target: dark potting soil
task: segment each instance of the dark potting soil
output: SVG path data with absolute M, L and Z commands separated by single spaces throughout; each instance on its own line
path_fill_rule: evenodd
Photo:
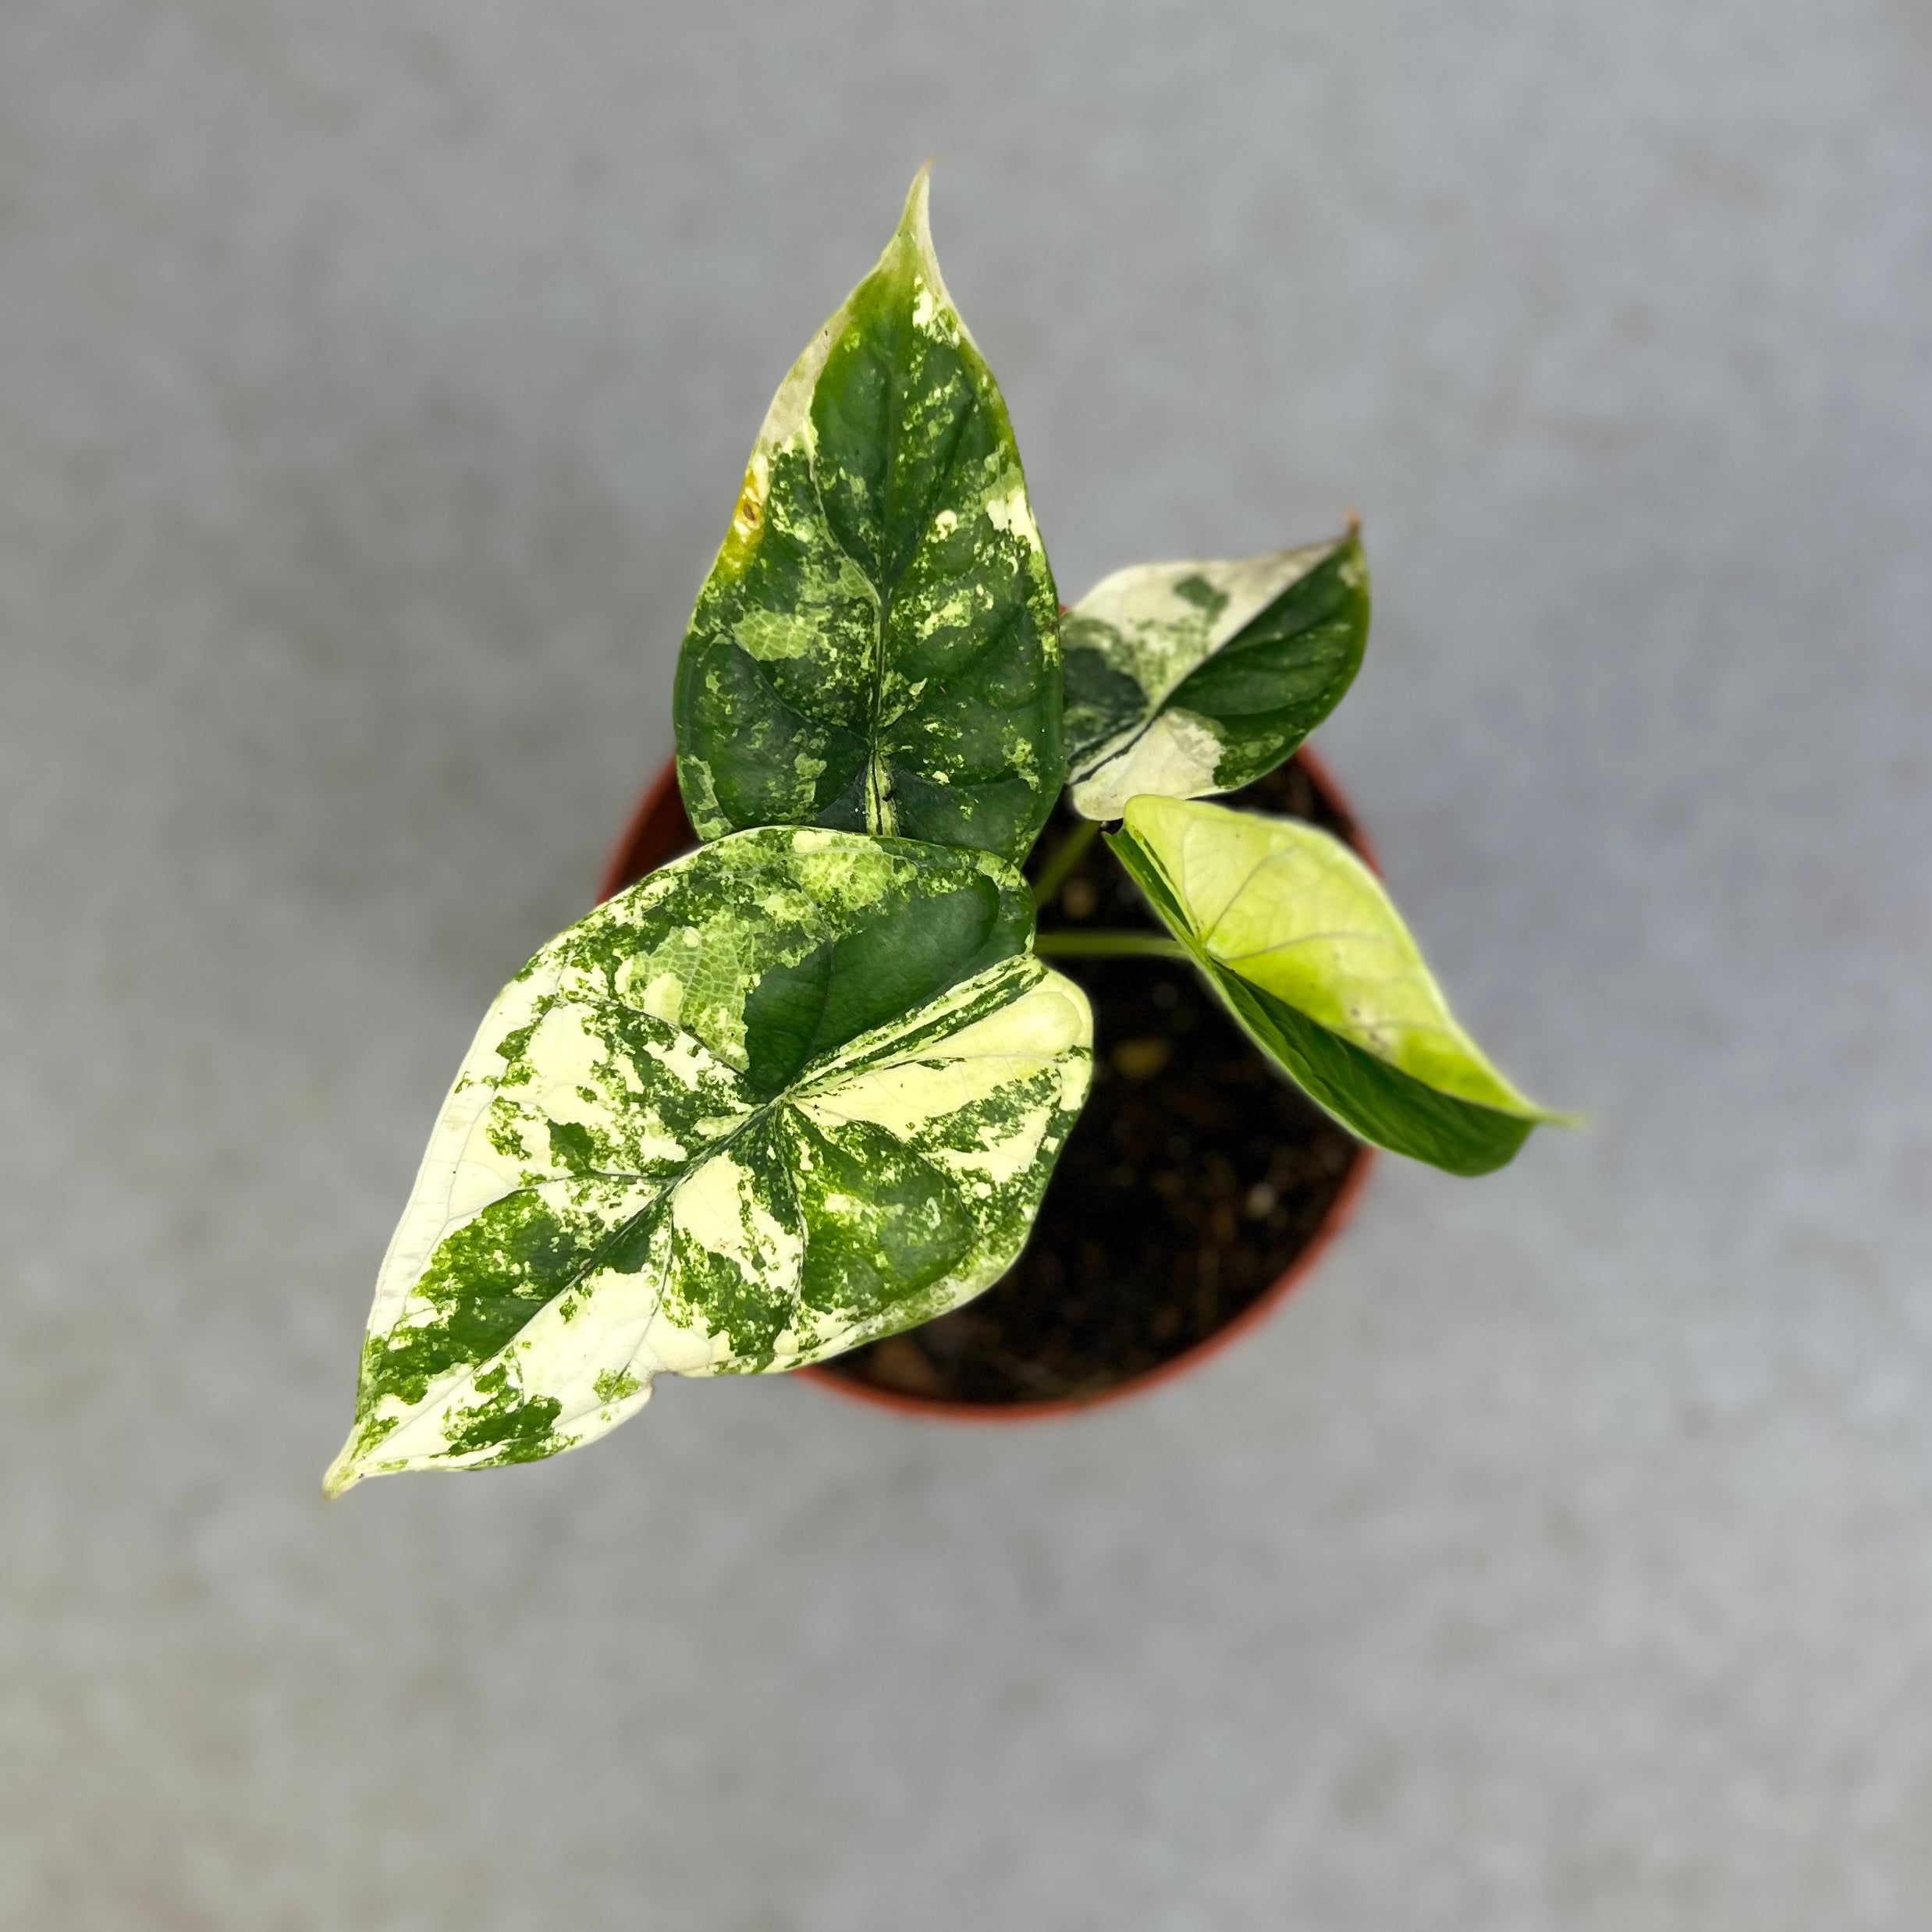
M 1157 959 L 1053 961 L 1089 993 L 1096 1025 L 1092 1096 L 1062 1153 L 1028 1245 L 1011 1271 L 964 1308 L 822 1364 L 819 1373 L 887 1391 L 974 1407 L 1096 1398 L 1202 1344 L 1252 1305 L 1294 1263 L 1319 1229 L 1362 1152 L 1351 1138 L 1274 1073 L 1186 964 Z M 1096 839 L 1040 920 L 1040 929 L 1160 929 L 1117 861 Z M 1352 841 L 1355 828 L 1319 790 L 1298 758 L 1223 802 L 1310 821 Z M 1079 823 L 1063 801 L 1042 838 L 1030 870 L 1035 872 Z

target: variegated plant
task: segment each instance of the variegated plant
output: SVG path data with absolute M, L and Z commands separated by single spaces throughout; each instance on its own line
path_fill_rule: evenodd
M 351 1436 L 326 1479 L 332 1493 L 374 1473 L 525 1461 L 589 1442 L 644 1404 L 655 1375 L 765 1373 L 802 1366 L 931 1318 L 987 1288 L 1017 1259 L 1089 1082 L 1092 1022 L 1085 996 L 1039 956 L 1165 952 L 1188 957 L 1281 1073 L 1360 1138 L 1465 1174 L 1506 1163 L 1544 1113 L 1508 1085 L 1458 1025 L 1380 886 L 1344 846 L 1312 827 L 1194 801 L 1246 785 L 1284 762 L 1349 687 L 1369 624 L 1367 574 L 1358 536 L 1252 559 L 1137 566 L 1107 577 L 1063 620 L 1001 396 L 948 294 L 931 245 L 922 172 L 886 250 L 786 376 L 758 437 L 726 540 L 699 595 L 677 671 L 679 780 L 701 845 L 613 899 L 542 949 L 493 1003 L 456 1078 L 378 1281 Z M 1110 843 L 1173 935 L 1033 932 L 1086 836 L 1117 819 Z M 1085 822 L 1029 886 L 1020 871 L 1063 790 Z

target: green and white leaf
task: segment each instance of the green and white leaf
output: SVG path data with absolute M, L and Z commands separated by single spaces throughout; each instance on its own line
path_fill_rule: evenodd
M 1031 954 L 1032 896 L 1011 867 L 986 854 L 830 830 L 783 828 L 747 831 L 701 848 L 641 882 L 546 945 L 494 1003 L 461 1067 L 380 1275 L 365 1345 L 355 1426 L 327 1481 L 332 1493 L 372 1473 L 531 1461 L 593 1440 L 640 1407 L 659 1373 L 698 1376 L 791 1369 L 932 1317 L 988 1287 L 1017 1257 L 1091 1077 L 1091 1016 L 1083 993 Z
M 1184 798 L 1237 790 L 1283 762 L 1338 702 L 1358 672 L 1366 643 L 1369 612 L 1367 566 L 1354 532 L 1332 543 L 1234 561 L 1189 562 L 1135 566 L 1107 577 L 1064 620 L 1066 729 L 1073 808 L 1092 820 L 1118 819 L 1129 797 L 1142 793 Z
M 1143 795 L 1127 802 L 1122 830 L 1108 842 L 1245 1030 L 1315 1102 L 1361 1138 L 1461 1174 L 1481 1174 L 1507 1163 L 1537 1123 L 1561 1119 L 1524 1098 L 1493 1065 L 1454 1019 L 1411 936 L 1375 876 L 1340 840 L 1302 822 L 1251 815 L 1213 805 Z
M 1000 392 L 946 291 L 929 236 L 924 170 L 880 261 L 816 336 L 780 388 L 755 446 L 730 529 L 698 599 L 679 662 L 675 705 L 680 783 L 693 825 L 702 839 L 750 826 L 802 822 L 909 837 L 1023 858 L 1051 810 L 1064 780 L 1057 598 Z

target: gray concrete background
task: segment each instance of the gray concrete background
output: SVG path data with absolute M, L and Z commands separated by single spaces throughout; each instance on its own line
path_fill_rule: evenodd
M 607 0 L 7 0 L 0 8 L 0 1092 L 7 1144 L 0 1404 L 0 1923 L 55 1928 L 1154 1928 L 1859 1932 L 1932 1920 L 1932 1125 L 1928 1125 L 1932 555 L 1932 19 L 1916 0 L 926 6 L 647 7 Z M 446 1081 L 488 996 L 585 898 L 631 798 L 667 751 L 673 654 L 770 389 L 879 245 L 926 153 L 948 279 L 1004 384 L 1064 591 L 1138 558 L 1264 549 L 1365 512 L 1380 600 L 1369 669 L 1323 741 L 1454 996 L 1508 1067 L 1600 1122 L 1474 1185 L 1384 1163 L 1355 1230 L 1266 1331 L 1183 1387 L 1071 1427 L 957 1433 L 858 1412 L 803 1384 L 680 1385 L 588 1453 L 485 1479 L 392 1480 L 324 1506 L 373 1272 Z

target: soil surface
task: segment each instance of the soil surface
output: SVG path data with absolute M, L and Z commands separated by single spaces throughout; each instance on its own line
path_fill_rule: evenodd
M 1295 1262 L 1320 1227 L 1362 1150 L 1274 1072 L 1184 963 L 1141 959 L 1053 961 L 1087 990 L 1095 1009 L 1096 1054 L 1092 1096 L 1063 1152 L 1029 1244 L 1014 1267 L 991 1289 L 958 1311 L 823 1363 L 816 1373 L 901 1395 L 983 1408 L 1100 1397 L 1203 1344 L 1251 1306 Z M 1040 920 L 1040 929 L 1160 929 L 1118 863 L 1096 839 Z M 1320 791 L 1298 758 L 1224 802 L 1312 822 L 1353 842 L 1355 828 Z M 1042 838 L 1029 871 L 1035 872 L 1079 822 L 1062 803 Z

